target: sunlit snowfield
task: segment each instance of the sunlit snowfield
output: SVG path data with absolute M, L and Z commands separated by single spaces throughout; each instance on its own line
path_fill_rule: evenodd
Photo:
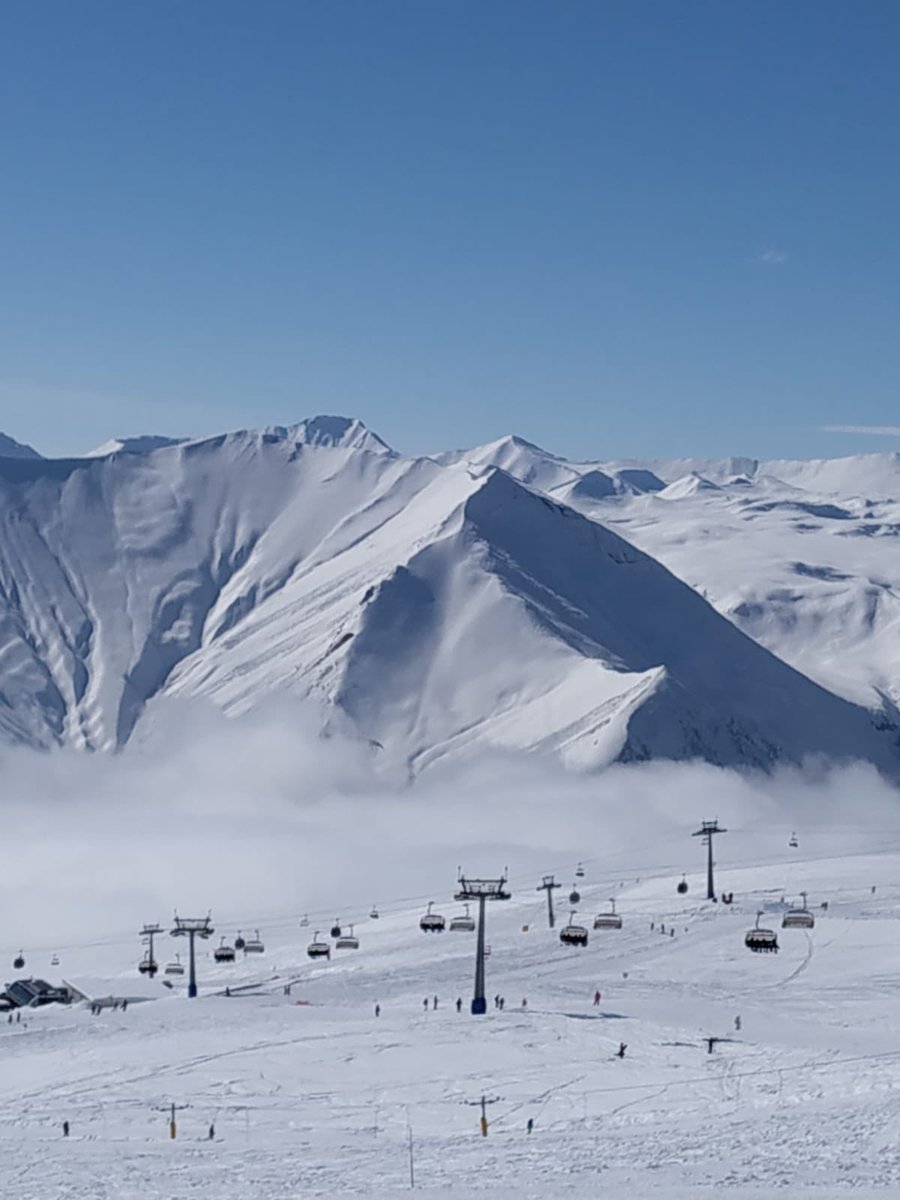
M 360 1195 L 391 1198 L 410 1191 L 410 1137 L 415 1190 L 441 1197 L 684 1197 L 723 1191 L 736 1196 L 896 1194 L 900 1181 L 900 817 L 869 803 L 862 832 L 825 810 L 798 830 L 800 846 L 790 849 L 791 824 L 751 818 L 724 789 L 718 813 L 709 795 L 655 836 L 650 822 L 600 808 L 584 831 L 581 917 L 588 925 L 613 895 L 625 921 L 622 931 L 592 931 L 587 950 L 565 949 L 548 927 L 539 875 L 552 869 L 564 886 L 555 897 L 564 922 L 577 859 L 524 845 L 510 822 L 510 901 L 489 908 L 487 994 L 505 996 L 505 1011 L 469 1016 L 475 941 L 473 933 L 421 934 L 417 920 L 430 898 L 449 919 L 458 856 L 471 873 L 504 866 L 504 849 L 492 826 L 479 853 L 462 843 L 416 850 L 398 824 L 397 842 L 372 840 L 365 894 L 351 872 L 334 869 L 370 832 L 343 821 L 312 843 L 297 841 L 295 895 L 283 909 L 229 905 L 210 863 L 200 864 L 203 887 L 221 900 L 212 913 L 217 932 L 200 957 L 201 997 L 190 1002 L 181 994 L 93 1017 L 84 1007 L 34 1012 L 18 1025 L 1 1024 L 0 1194 L 19 1197 L 213 1198 Z M 26 974 L 108 980 L 111 991 L 133 987 L 140 950 L 132 915 L 133 895 L 124 888 L 123 912 L 108 910 L 108 937 L 89 929 L 57 945 L 47 915 L 27 926 L 28 895 L 4 896 L 6 980 L 19 942 L 8 939 L 17 910 L 30 933 Z M 689 836 L 703 816 L 728 816 L 730 832 L 716 844 L 720 888 L 735 892 L 733 907 L 705 903 L 702 846 Z M 306 942 L 337 919 L 354 922 L 362 945 L 321 965 L 306 958 Z M 266 955 L 216 968 L 213 943 L 259 927 Z M 749 954 L 742 940 L 761 906 L 782 942 L 778 956 Z M 814 931 L 781 930 L 781 899 L 794 900 L 803 889 L 817 918 Z M 156 859 L 159 894 L 197 895 L 181 861 L 173 874 Z M 585 807 L 572 795 L 556 801 L 560 821 L 572 836 L 570 805 L 580 824 Z M 324 877 L 303 886 L 311 855 L 325 856 Z M 488 1097 L 489 1137 L 480 1136 L 478 1100 Z M 167 1105 L 178 1104 L 178 1138 L 169 1140 Z M 456 810 L 463 824 L 477 811 L 470 795 Z M 167 936 L 159 948 L 163 962 L 180 946 Z M 690 868 L 688 895 L 675 892 L 683 869 Z M 260 871 L 260 852 L 251 848 L 247 870 Z M 142 901 L 143 919 L 168 919 Z M 422 999 L 436 995 L 439 1010 L 424 1012 Z M 367 919 L 370 901 L 379 900 L 380 919 Z M 379 858 L 381 894 L 371 889 Z M 722 1038 L 709 1055 L 705 1037 Z

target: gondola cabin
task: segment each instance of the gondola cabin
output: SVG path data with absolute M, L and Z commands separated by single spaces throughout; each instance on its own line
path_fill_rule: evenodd
M 220 946 L 215 949 L 214 954 L 214 961 L 217 963 L 233 963 L 235 960 L 235 950 L 233 946 L 226 943 L 224 936 L 221 940 Z
M 574 884 L 571 893 L 570 891 L 569 900 L 570 904 L 576 905 L 580 902 L 581 898 L 580 894 Z
M 235 938 L 234 946 L 236 951 L 241 951 L 245 949 L 246 942 L 242 935 L 240 930 L 236 939 Z
M 688 891 L 688 884 L 686 879 L 687 878 L 683 876 L 682 880 L 678 884 L 676 890 L 679 895 L 685 895 Z

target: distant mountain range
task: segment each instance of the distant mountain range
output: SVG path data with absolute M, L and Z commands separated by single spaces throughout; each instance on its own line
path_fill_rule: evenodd
M 368 743 L 387 769 L 409 773 L 488 749 L 544 752 L 582 769 L 657 757 L 763 768 L 816 756 L 834 760 L 864 759 L 892 777 L 900 774 L 896 552 L 900 515 L 900 461 L 892 455 L 814 463 L 758 463 L 753 460 L 571 463 L 518 438 L 428 458 L 403 458 L 355 419 L 318 416 L 294 426 L 180 441 L 155 436 L 117 440 L 80 459 L 52 460 L 0 436 L 0 738 L 17 744 L 113 749 L 125 744 L 157 695 L 204 696 L 235 715 L 274 695 L 314 696 Z

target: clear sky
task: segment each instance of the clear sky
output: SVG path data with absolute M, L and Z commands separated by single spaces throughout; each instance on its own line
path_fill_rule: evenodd
M 357 415 L 399 449 L 414 452 L 472 444 L 512 431 L 569 456 L 689 454 L 823 455 L 900 447 L 900 434 L 823 433 L 822 427 L 900 425 L 900 4 L 895 0 L 336 0 L 39 1 L 5 6 L 0 34 L 0 429 L 51 454 L 83 451 L 115 434 L 187 434 L 294 421 L 317 411 Z

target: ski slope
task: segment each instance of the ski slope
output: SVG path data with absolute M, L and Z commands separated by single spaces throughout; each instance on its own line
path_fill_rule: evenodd
M 219 1199 L 296 1195 L 397 1197 L 409 1193 L 411 1136 L 415 1190 L 434 1197 L 651 1196 L 891 1195 L 900 1187 L 900 1022 L 895 999 L 900 972 L 900 820 L 877 829 L 822 824 L 801 832 L 799 849 L 788 849 L 789 827 L 748 822 L 717 842 L 718 885 L 736 892 L 733 907 L 705 902 L 702 870 L 688 871 L 688 896 L 675 893 L 682 866 L 702 867 L 704 853 L 687 824 L 679 835 L 631 844 L 610 855 L 586 860 L 580 911 L 588 921 L 615 896 L 624 929 L 592 934 L 587 950 L 565 949 L 548 929 L 535 857 L 511 874 L 512 900 L 489 908 L 487 995 L 503 994 L 506 1008 L 475 1019 L 452 1004 L 471 995 L 474 934 L 420 934 L 416 922 L 428 898 L 449 916 L 455 864 L 433 851 L 434 885 L 430 894 L 387 901 L 375 922 L 360 903 L 335 914 L 346 895 L 310 897 L 310 926 L 301 929 L 298 913 L 212 913 L 222 934 L 261 927 L 266 956 L 217 969 L 206 952 L 200 959 L 201 997 L 190 1002 L 180 994 L 93 1017 L 84 1007 L 34 1012 L 22 1025 L 0 1025 L 4 1070 L 0 1078 L 0 1186 L 2 1195 L 179 1199 L 204 1192 Z M 59 948 L 62 975 L 98 975 L 127 995 L 138 947 L 129 929 L 89 943 Z M 761 906 L 773 923 L 802 888 L 818 920 L 814 931 L 781 931 L 779 955 L 751 955 L 741 941 Z M 316 928 L 326 931 L 336 916 L 355 923 L 362 947 L 322 965 L 308 961 L 303 948 Z M 565 886 L 556 896 L 561 914 L 575 863 L 545 862 Z M 29 949 L 30 967 L 45 972 L 50 942 Z M 489 1137 L 479 1136 L 477 1100 L 488 1098 Z M 167 1105 L 178 1104 L 178 1138 L 169 1140 Z M 440 1007 L 425 1012 L 422 999 L 437 994 Z M 704 1038 L 722 1038 L 709 1055 Z

